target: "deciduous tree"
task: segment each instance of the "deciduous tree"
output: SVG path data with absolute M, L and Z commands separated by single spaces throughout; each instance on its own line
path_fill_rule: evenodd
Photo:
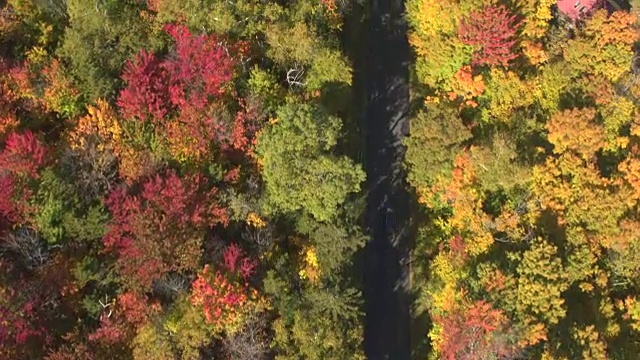
M 263 176 L 266 183 L 267 198 L 265 204 L 268 210 L 287 212 L 303 210 L 311 214 L 320 221 L 329 220 L 336 214 L 337 208 L 345 199 L 348 194 L 359 190 L 360 184 L 364 179 L 364 172 L 348 158 L 332 154 L 331 150 L 336 145 L 341 125 L 339 119 L 328 115 L 321 109 L 311 105 L 289 104 L 278 111 L 276 124 L 266 128 L 258 137 L 256 153 L 263 167 Z
M 109 196 L 106 203 L 112 215 L 112 222 L 103 240 L 106 251 L 114 251 L 118 258 L 117 265 L 126 286 L 136 290 L 141 289 L 149 289 L 153 280 L 160 278 L 169 271 L 195 270 L 198 266 L 200 247 L 205 230 L 210 226 L 227 223 L 227 213 L 218 203 L 217 190 L 206 183 L 206 178 L 198 174 L 180 178 L 173 170 L 144 181 L 140 194 L 127 194 L 125 189 L 115 189 Z
M 457 309 L 452 313 L 435 317 L 436 326 L 442 327 L 439 338 L 435 345 L 441 359 L 456 360 L 495 358 L 507 358 L 517 353 L 517 346 L 510 342 L 508 331 L 508 321 L 501 311 L 492 308 L 491 304 L 481 301 L 477 301 Z
M 18 176 L 27 176 L 33 178 L 39 178 L 38 171 L 45 165 L 48 159 L 48 151 L 45 146 L 41 143 L 31 131 L 28 130 L 22 133 L 14 132 L 7 137 L 5 148 L 0 154 L 0 167 L 6 171 Z
M 516 16 L 510 14 L 508 9 L 504 5 L 498 6 L 485 6 L 482 10 L 472 12 L 468 17 L 461 21 L 458 31 L 458 35 L 461 41 L 465 44 L 473 47 L 474 51 L 472 63 L 475 65 L 502 66 L 506 67 L 511 60 L 515 59 L 518 55 L 513 48 L 516 42 L 515 35 L 521 23 L 516 20 Z

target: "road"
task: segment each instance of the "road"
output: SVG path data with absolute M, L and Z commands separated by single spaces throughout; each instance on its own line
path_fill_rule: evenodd
M 411 241 L 410 213 L 411 201 L 402 164 L 405 152 L 402 140 L 409 132 L 409 97 L 408 68 L 410 53 L 406 36 L 407 28 L 404 18 L 404 5 L 402 0 L 370 0 L 369 24 L 367 37 L 368 51 L 365 76 L 367 97 L 366 115 L 364 124 L 368 199 L 367 203 L 366 222 L 371 239 L 365 250 L 364 294 L 366 311 L 364 345 L 367 358 L 373 360 L 402 360 L 410 358 L 410 341 L 409 252 L 409 245 Z M 385 214 L 390 206 L 395 218 L 391 230 L 385 225 Z

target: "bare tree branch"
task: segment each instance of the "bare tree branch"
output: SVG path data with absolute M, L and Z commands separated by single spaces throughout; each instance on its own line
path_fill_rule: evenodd
M 39 268 L 46 264 L 50 257 L 50 255 L 46 244 L 36 231 L 26 227 L 22 227 L 9 234 L 1 244 L 2 248 L 7 251 L 17 255 L 26 268 L 31 270 Z
M 183 292 L 187 290 L 189 286 L 189 282 L 187 277 L 183 275 L 176 273 L 169 273 L 161 279 L 155 280 L 153 283 L 153 292 L 159 295 L 168 299 L 174 299 L 178 295 Z
M 230 359 L 237 360 L 256 360 L 265 359 L 268 353 L 268 343 L 265 330 L 267 325 L 264 317 L 259 314 L 252 314 L 243 328 L 233 335 L 226 337 L 223 341 L 224 347 Z
M 299 67 L 296 63 L 293 68 L 290 68 L 287 72 L 286 77 L 287 83 L 291 86 L 298 86 L 302 87 L 306 86 L 306 83 L 301 80 L 304 76 L 305 72 L 304 68 Z

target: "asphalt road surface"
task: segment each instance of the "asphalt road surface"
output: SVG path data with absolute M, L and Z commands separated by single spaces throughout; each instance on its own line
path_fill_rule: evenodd
M 402 0 L 370 0 L 366 81 L 367 104 L 364 128 L 366 138 L 365 143 L 368 199 L 367 203 L 366 222 L 371 239 L 365 250 L 364 291 L 366 313 L 364 343 L 367 358 L 373 360 L 404 360 L 410 358 L 410 333 L 409 260 L 410 226 L 410 197 L 402 164 L 405 152 L 402 140 L 409 132 L 409 88 L 408 79 L 409 47 L 406 36 L 407 27 L 404 18 L 404 5 Z

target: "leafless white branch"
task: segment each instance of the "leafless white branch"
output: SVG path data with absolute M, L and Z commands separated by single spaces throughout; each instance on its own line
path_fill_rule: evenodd
M 300 67 L 296 64 L 296 65 L 288 70 L 286 76 L 287 83 L 291 86 L 298 86 L 302 87 L 306 86 L 306 83 L 301 80 L 304 76 L 305 72 L 304 68 Z
M 44 265 L 49 259 L 49 252 L 46 244 L 35 230 L 26 227 L 22 227 L 13 232 L 8 235 L 1 245 L 4 250 L 16 254 L 24 265 L 29 269 L 35 269 Z

